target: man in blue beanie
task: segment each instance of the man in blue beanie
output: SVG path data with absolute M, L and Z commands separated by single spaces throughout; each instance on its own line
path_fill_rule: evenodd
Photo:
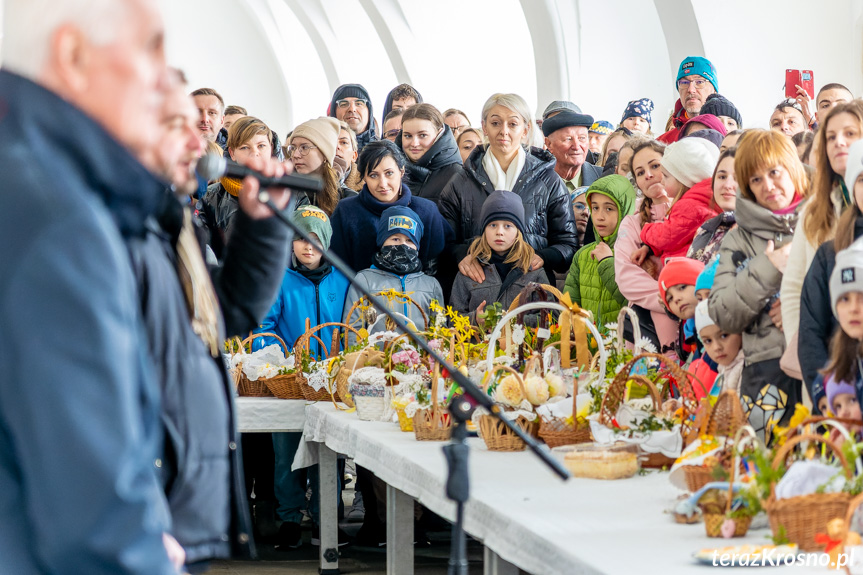
M 674 114 L 674 126 L 667 132 L 658 138 L 659 141 L 669 144 L 678 141 L 680 134 L 680 128 L 686 120 L 699 114 L 709 95 L 718 92 L 718 82 L 716 70 L 712 63 L 705 58 L 697 56 L 691 56 L 684 59 L 679 66 L 675 85 L 679 94 L 679 98 L 675 105 Z

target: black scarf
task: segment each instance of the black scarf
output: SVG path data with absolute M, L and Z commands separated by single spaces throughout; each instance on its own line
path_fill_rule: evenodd
M 493 252 L 488 263 L 494 266 L 502 282 L 505 280 L 514 266 L 514 262 L 506 263 L 503 261 L 510 255 L 509 252 L 505 255 L 501 256 Z
M 294 271 L 295 271 L 316 285 L 319 285 L 330 272 L 332 268 L 330 262 L 322 261 L 319 267 L 313 270 L 311 270 L 302 264 L 295 260 L 295 264 Z
M 374 265 L 378 268 L 391 273 L 401 276 L 419 272 L 422 268 L 422 264 L 419 258 L 418 250 L 403 244 L 382 247 L 374 256 Z

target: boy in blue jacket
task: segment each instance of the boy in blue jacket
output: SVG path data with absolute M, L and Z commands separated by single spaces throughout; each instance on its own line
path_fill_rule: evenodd
M 290 348 L 304 332 L 307 317 L 313 327 L 324 323 L 341 321 L 348 282 L 346 278 L 323 259 L 320 248 L 329 249 L 332 231 L 329 218 L 323 210 L 312 206 L 304 206 L 293 213 L 290 218 L 297 226 L 319 242 L 320 247 L 299 238 L 293 241 L 290 265 L 286 270 L 277 299 L 255 333 L 272 332 L 280 336 Z M 273 433 L 273 444 L 275 455 L 275 492 L 278 503 L 277 514 L 283 522 L 279 531 L 277 548 L 282 551 L 299 547 L 302 540 L 301 523 L 306 503 L 307 480 L 315 492 L 317 484 L 317 467 L 292 471 L 291 467 L 302 433 Z M 326 354 L 313 339 L 310 345 L 310 352 L 314 359 L 320 359 Z M 313 521 L 318 522 L 318 498 L 315 493 L 310 500 Z M 271 336 L 253 340 L 256 349 L 276 342 Z M 331 342 L 334 328 L 326 328 L 319 332 L 323 342 Z M 346 536 L 340 533 L 340 545 L 347 541 Z

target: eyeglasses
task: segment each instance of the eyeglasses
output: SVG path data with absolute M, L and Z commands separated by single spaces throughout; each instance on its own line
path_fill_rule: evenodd
M 400 129 L 394 129 L 390 130 L 385 133 L 385 137 L 389 139 L 390 138 L 395 139 L 398 135 L 400 133 Z
M 299 146 L 291 145 L 287 146 L 286 151 L 289 157 L 293 156 L 296 151 L 301 158 L 307 156 L 312 149 L 317 149 L 317 146 L 312 145 L 308 144 L 303 144 Z
M 696 90 L 701 90 L 707 87 L 707 85 L 711 83 L 707 80 L 702 79 L 694 80 L 680 79 L 677 84 L 679 90 L 682 89 L 687 90 L 690 86 L 690 84 L 694 84 Z
M 368 104 L 368 100 L 364 99 L 356 99 L 350 100 L 346 99 L 336 100 L 336 104 L 338 108 L 345 109 L 349 108 L 352 104 L 358 108 L 366 108 Z

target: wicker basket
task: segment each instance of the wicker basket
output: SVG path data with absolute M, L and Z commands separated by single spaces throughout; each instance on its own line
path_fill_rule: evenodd
M 452 423 L 452 419 L 446 409 L 440 407 L 438 399 L 440 372 L 440 364 L 436 363 L 433 371 L 431 388 L 432 402 L 432 408 L 418 410 L 413 417 L 413 427 L 416 439 L 420 441 L 445 441 L 450 438 Z
M 352 331 L 355 336 L 359 337 L 359 333 L 348 325 L 336 322 L 325 323 L 311 328 L 309 319 L 307 317 L 305 333 L 298 338 L 294 346 L 295 357 L 299 358 L 304 352 L 309 353 L 312 339 L 317 341 L 326 359 L 330 359 L 339 354 L 340 338 L 344 337 L 344 345 L 347 349 L 349 335 Z M 303 378 L 301 385 L 301 392 L 306 401 L 327 401 L 331 399 L 335 402 L 341 400 L 339 396 L 337 386 L 333 384 L 332 378 L 327 387 L 316 390 Z M 317 333 L 322 329 L 334 327 L 331 343 L 328 347 Z
M 706 417 L 702 428 L 694 435 L 690 433 L 690 441 L 696 439 L 694 437 L 706 434 L 716 438 L 725 437 L 725 442 L 719 456 L 728 464 L 724 466 L 727 472 L 731 471 L 730 463 L 732 459 L 730 452 L 733 448 L 733 444 L 730 440 L 745 423 L 745 419 L 738 395 L 734 391 L 726 390 L 721 393 L 713 407 L 702 399 L 702 409 L 707 409 Z M 690 465 L 684 468 L 685 479 L 689 490 L 694 493 L 710 482 L 715 481 L 712 469 L 706 466 Z
M 823 531 L 830 520 L 846 516 L 852 497 L 849 493 L 818 493 L 779 500 L 775 500 L 775 485 L 772 485 L 770 495 L 764 505 L 774 537 L 783 527 L 789 541 L 798 545 L 801 551 L 823 551 L 825 546 L 816 542 L 816 534 Z M 813 434 L 801 434 L 790 439 L 777 451 L 773 463 L 773 469 L 778 468 L 792 452 L 795 446 L 804 442 L 822 442 L 832 450 L 841 464 L 848 478 L 852 478 L 852 470 L 840 449 L 827 438 Z
M 549 448 L 590 442 L 592 438 L 588 421 L 579 422 L 577 418 L 578 377 L 576 376 L 574 380 L 574 385 L 572 397 L 572 402 L 573 424 L 569 426 L 564 419 L 560 418 L 541 419 L 538 432 L 539 438 L 543 440 Z
M 390 394 L 386 391 L 390 388 L 386 385 L 383 396 L 369 395 L 353 395 L 353 399 L 359 419 L 365 421 L 386 421 L 391 413 L 388 407 L 391 401 Z
M 746 535 L 752 520 L 752 516 L 748 516 L 729 518 L 727 516 L 730 511 L 733 498 L 733 489 L 736 472 L 739 467 L 739 455 L 735 455 L 730 476 L 726 502 L 725 513 L 704 513 L 704 523 L 707 536 L 713 538 L 722 537 L 721 529 L 726 520 L 734 521 L 735 529 L 732 537 L 742 537 Z
M 241 365 L 238 365 L 236 373 L 238 378 L 238 394 L 242 396 L 263 397 L 277 397 L 281 399 L 303 399 L 300 384 L 304 379 L 300 370 L 292 374 L 278 375 L 265 380 L 250 381 L 242 371 Z M 288 349 L 284 341 L 277 335 L 273 333 L 260 333 L 251 335 L 240 344 L 240 353 L 244 353 L 245 345 L 260 337 L 270 336 L 275 338 L 281 345 L 286 357 L 288 353 Z
M 374 313 L 374 317 L 369 317 L 359 311 L 360 306 L 371 307 L 371 303 L 364 297 L 353 303 L 345 315 L 346 321 L 354 330 L 363 329 L 370 331 L 378 319 L 377 313 L 370 309 L 369 311 Z M 404 300 L 404 303 L 409 304 L 418 310 L 424 322 L 424 326 L 417 326 L 418 330 L 424 330 L 428 325 L 428 317 L 422 306 L 407 294 L 400 294 L 399 298 Z M 391 331 L 397 328 L 392 321 L 388 317 L 385 322 L 385 328 Z M 408 323 L 415 323 L 409 317 L 397 312 L 393 312 Z M 382 291 L 372 295 L 379 297 L 388 295 L 389 292 Z
M 351 353 L 346 355 L 344 363 L 339 369 L 336 375 L 335 382 L 335 386 L 339 400 L 350 408 L 355 407 L 349 389 L 348 379 L 353 372 L 361 367 L 372 366 L 383 367 L 385 359 L 384 353 L 374 348 L 366 348 L 361 351 Z
M 691 417 L 698 405 L 686 373 L 675 363 L 665 356 L 658 354 L 644 353 L 636 356 L 623 367 L 609 386 L 603 399 L 599 414 L 599 422 L 608 427 L 612 426 L 618 410 L 624 399 L 627 383 L 631 381 L 647 386 L 654 403 L 655 409 L 659 411 L 659 403 L 661 396 L 654 383 L 645 377 L 637 375 L 630 375 L 632 370 L 638 362 L 644 359 L 657 360 L 665 370 L 660 372 L 660 376 L 669 377 L 675 382 L 681 394 L 682 415 L 681 434 L 685 444 L 686 439 L 690 437 Z M 676 460 L 659 453 L 646 453 L 642 463 L 642 467 L 651 468 L 670 468 Z
M 598 364 L 600 372 L 600 379 L 604 378 L 607 355 L 601 335 L 590 319 L 587 312 L 575 305 L 570 303 L 567 295 L 562 294 L 552 286 L 541 284 L 528 284 L 536 289 L 541 289 L 560 298 L 561 302 L 543 301 L 517 305 L 520 299 L 515 299 L 507 312 L 497 323 L 490 336 L 486 359 L 486 372 L 490 372 L 493 368 L 498 343 L 512 357 L 511 346 L 513 346 L 512 327 L 511 323 L 514 318 L 522 322 L 527 312 L 540 310 L 560 312 L 559 321 L 561 337 L 560 343 L 554 343 L 560 350 L 562 368 L 567 369 L 571 367 L 571 349 L 574 344 L 576 351 L 576 361 L 579 367 L 589 367 L 592 358 L 587 343 L 588 330 L 600 346 Z M 520 363 L 534 351 L 542 352 L 542 343 L 537 350 L 533 350 L 523 343 L 518 350 L 517 358 Z M 539 318 L 544 321 L 544 314 Z
M 479 419 L 479 435 L 484 441 L 489 451 L 522 451 L 528 445 L 506 425 L 496 417 L 492 415 L 481 415 Z M 499 371 L 503 371 L 514 376 L 518 382 L 523 394 L 525 394 L 523 378 L 516 370 L 504 365 L 496 365 L 487 375 L 487 383 L 490 383 L 495 373 Z M 520 415 L 513 423 L 519 427 L 526 433 L 533 436 L 537 435 L 539 426 L 538 422 L 531 422 Z

